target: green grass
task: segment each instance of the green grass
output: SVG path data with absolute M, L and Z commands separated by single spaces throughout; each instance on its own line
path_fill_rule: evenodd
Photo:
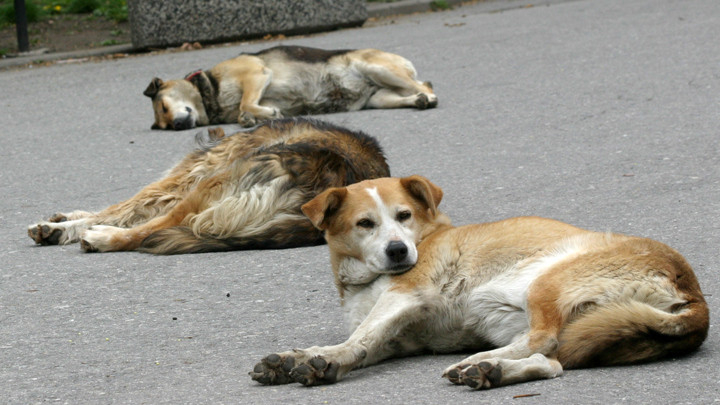
M 118 22 L 122 22 L 127 21 L 127 0 L 26 0 L 26 6 L 28 22 L 36 22 L 49 15 L 68 14 L 90 14 L 97 17 L 103 17 Z M 15 19 L 14 0 L 0 0 L 0 25 L 7 24 L 13 24 Z
M 433 11 L 445 10 L 449 10 L 453 7 L 445 0 L 435 0 L 431 2 L 430 6 Z
M 11 24 L 15 24 L 15 10 L 13 1 L 2 1 L 0 4 L 0 25 Z M 26 3 L 26 15 L 28 22 L 37 22 L 42 18 L 44 14 L 41 8 L 36 3 Z

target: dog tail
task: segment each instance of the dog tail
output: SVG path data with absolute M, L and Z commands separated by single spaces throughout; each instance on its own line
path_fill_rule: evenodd
M 160 230 L 153 233 L 144 239 L 138 250 L 144 252 L 162 255 L 214 252 L 238 250 L 263 249 L 277 249 L 318 245 L 324 243 L 323 235 L 305 218 L 294 221 L 285 221 L 274 227 L 269 227 L 258 233 L 219 238 L 210 235 L 196 234 L 191 227 L 179 226 Z
M 594 309 L 568 324 L 559 336 L 560 345 L 558 359 L 565 368 L 620 365 L 650 361 L 665 357 L 680 355 L 696 350 L 706 338 L 709 325 L 709 310 L 701 294 L 697 299 L 677 306 L 672 312 L 665 312 L 642 302 L 634 301 L 616 303 Z

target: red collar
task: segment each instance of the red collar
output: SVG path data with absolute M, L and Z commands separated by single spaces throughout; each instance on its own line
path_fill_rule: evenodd
M 184 79 L 189 81 L 203 72 L 202 70 L 198 70 L 194 72 L 189 74 Z

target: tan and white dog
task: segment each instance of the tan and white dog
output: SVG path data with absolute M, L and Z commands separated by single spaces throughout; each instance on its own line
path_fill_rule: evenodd
M 638 237 L 587 231 L 553 220 L 534 217 L 514 218 L 492 223 L 456 227 L 436 208 L 442 197 L 442 190 L 421 176 L 385 178 L 327 190 L 301 208 L 317 227 L 326 233 L 335 280 L 352 332 L 348 340 L 338 345 L 295 350 L 266 356 L 249 375 L 263 385 L 296 382 L 309 385 L 337 382 L 354 368 L 371 365 L 389 357 L 410 355 L 426 351 L 439 352 L 483 350 L 445 369 L 443 376 L 454 383 L 482 389 L 561 375 L 565 368 L 637 363 L 696 350 L 707 336 L 710 314 L 692 269 L 680 254 L 660 242 Z
M 244 54 L 223 62 L 208 70 L 191 73 L 185 79 L 165 81 L 155 77 L 143 93 L 152 99 L 155 121 L 151 128 L 180 130 L 206 125 L 226 123 L 237 123 L 247 127 L 268 119 L 309 114 L 329 113 L 374 108 L 392 108 L 413 107 L 421 109 L 436 107 L 438 101 L 429 82 L 421 82 L 416 79 L 416 71 L 412 63 L 401 56 L 373 49 L 351 50 L 326 50 L 296 46 L 278 46 L 252 54 Z

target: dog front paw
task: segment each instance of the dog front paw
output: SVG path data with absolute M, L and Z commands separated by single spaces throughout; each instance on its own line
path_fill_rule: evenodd
M 265 385 L 275 385 L 291 383 L 295 381 L 290 376 L 291 371 L 295 365 L 295 358 L 292 356 L 285 356 L 278 354 L 271 354 L 262 359 L 249 374 L 253 380 Z
M 339 365 L 334 362 L 329 362 L 320 356 L 308 358 L 306 353 L 300 350 L 294 350 L 296 351 L 277 354 L 268 355 L 255 365 L 254 369 L 249 374 L 253 380 L 264 385 L 273 385 L 286 384 L 296 382 L 308 386 L 335 383 L 338 379 L 338 375 Z
M 421 110 L 427 109 L 429 108 L 433 108 L 437 106 L 438 102 L 437 96 L 431 94 L 419 93 L 415 101 L 415 107 Z
M 500 385 L 502 378 L 502 368 L 497 361 L 489 360 L 487 361 L 482 361 L 476 364 L 462 364 L 449 368 L 444 372 L 443 377 L 448 379 L 452 383 L 458 385 L 465 385 L 476 390 L 496 387 Z
M 61 243 L 61 239 L 63 235 L 63 230 L 53 227 L 51 223 L 40 223 L 31 225 L 28 228 L 28 236 L 40 245 L 57 245 Z
M 281 112 L 278 108 L 272 108 L 272 113 L 270 117 L 270 118 L 275 119 L 283 118 L 283 116 Z
M 257 122 L 256 118 L 253 114 L 244 111 L 239 114 L 238 118 L 238 122 L 241 126 L 246 127 L 251 127 L 255 126 Z
M 336 383 L 337 381 L 339 366 L 337 363 L 326 361 L 323 357 L 317 356 L 304 363 L 300 364 L 292 369 L 290 373 L 291 378 L 295 381 L 306 386 Z

